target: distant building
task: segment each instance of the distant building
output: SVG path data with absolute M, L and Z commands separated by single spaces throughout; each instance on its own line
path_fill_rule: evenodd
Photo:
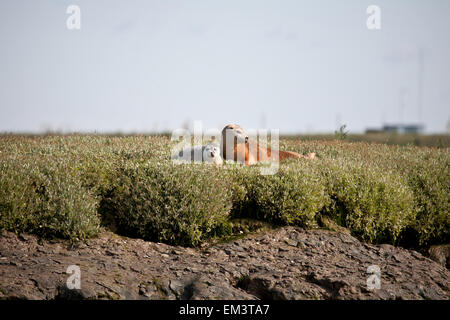
M 424 125 L 420 124 L 386 124 L 380 129 L 368 128 L 365 133 L 390 133 L 409 134 L 414 134 L 423 133 L 424 129 Z

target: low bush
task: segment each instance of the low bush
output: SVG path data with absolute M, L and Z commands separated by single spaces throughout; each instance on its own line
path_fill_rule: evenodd
M 172 164 L 171 162 L 158 162 L 150 161 L 146 163 L 127 163 L 116 172 L 109 195 L 103 200 L 100 211 L 104 215 L 109 214 L 113 216 L 115 224 L 121 234 L 137 237 L 149 240 L 189 246 L 197 245 L 207 238 L 228 230 L 224 225 L 228 222 L 228 216 L 231 206 L 231 193 L 225 172 L 213 166 L 205 165 Z
M 83 187 L 81 181 L 77 175 L 71 173 L 70 169 L 61 164 L 38 161 L 0 161 L 2 174 L 0 178 L 0 227 L 11 231 L 33 233 L 45 238 L 61 238 L 73 240 L 82 240 L 97 235 L 100 228 L 100 219 L 97 213 L 98 199 Z
M 321 166 L 323 175 L 326 181 L 327 191 L 331 199 L 331 204 L 322 212 L 328 215 L 340 225 L 349 228 L 353 233 L 370 242 L 394 242 L 398 240 L 399 234 L 414 222 L 416 211 L 413 192 L 409 189 L 406 181 L 402 176 L 395 172 L 385 170 L 376 166 L 357 161 L 341 161 L 324 161 Z
M 235 214 L 241 217 L 248 217 L 255 218 L 277 224 L 288 225 L 295 225 L 305 227 L 311 227 L 316 225 L 315 215 L 328 203 L 329 199 L 320 176 L 314 169 L 314 164 L 306 161 L 287 164 L 280 167 L 277 173 L 273 175 L 261 175 L 257 168 L 246 170 L 248 168 L 243 168 L 237 175 L 234 181 L 234 203 L 236 211 Z
M 414 247 L 449 242 L 450 218 L 450 152 L 448 148 L 404 147 L 359 142 L 331 141 L 304 141 L 297 139 L 280 139 L 280 148 L 301 153 L 316 152 L 318 156 L 314 161 L 298 159 L 281 163 L 277 174 L 265 176 L 260 174 L 258 167 L 244 167 L 227 164 L 221 167 L 195 164 L 174 165 L 170 160 L 170 149 L 173 145 L 167 136 L 116 136 L 82 135 L 31 137 L 5 135 L 0 137 L 0 228 L 18 232 L 29 232 L 48 238 L 84 239 L 97 235 L 102 225 L 108 225 L 111 218 L 121 234 L 167 243 L 194 246 L 211 237 L 227 236 L 234 231 L 230 218 L 254 218 L 276 224 L 314 227 L 321 216 L 327 216 L 365 240 L 377 243 L 386 241 Z
M 414 148 L 414 152 L 405 153 L 403 159 L 397 161 L 399 171 L 406 177 L 409 187 L 414 193 L 414 201 L 418 210 L 416 218 L 412 223 L 406 245 L 415 245 L 426 246 L 434 244 L 450 242 L 450 158 L 447 151 L 426 149 L 418 149 Z

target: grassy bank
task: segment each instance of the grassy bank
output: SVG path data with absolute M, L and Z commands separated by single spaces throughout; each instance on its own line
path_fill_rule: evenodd
M 170 139 L 165 136 L 107 136 L 79 135 L 30 137 L 6 135 L 0 137 L 0 227 L 11 231 L 34 233 L 46 238 L 61 238 L 80 240 L 95 236 L 105 226 L 121 234 L 155 241 L 192 246 L 198 245 L 208 239 L 229 236 L 233 231 L 233 218 L 253 218 L 277 224 L 313 227 L 325 216 L 350 229 L 354 235 L 373 243 L 385 242 L 416 247 L 449 242 L 450 218 L 449 210 L 450 188 L 450 152 L 448 148 L 433 148 L 410 146 L 394 146 L 361 142 L 282 139 L 279 144 L 282 149 L 305 153 L 313 151 L 319 155 L 315 161 L 293 160 L 283 163 L 275 176 L 260 176 L 258 168 L 229 165 L 218 167 L 207 165 L 174 165 L 170 160 Z

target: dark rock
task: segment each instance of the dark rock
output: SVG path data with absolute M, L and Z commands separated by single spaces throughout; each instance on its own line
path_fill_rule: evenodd
M 285 241 L 284 239 L 285 243 L 291 246 L 296 247 L 298 246 L 299 242 L 295 240 L 289 239 L 285 239 Z
M 37 238 L 29 235 L 20 236 L 3 231 L 0 237 L 0 299 L 17 297 L 29 299 L 439 299 L 446 300 L 450 299 L 449 272 L 446 268 L 416 252 L 387 245 L 375 246 L 362 243 L 350 235 L 327 230 L 306 230 L 290 227 L 284 227 L 261 234 L 251 234 L 242 239 L 199 249 L 177 247 L 135 239 L 122 238 L 106 232 L 96 239 L 91 239 L 83 246 L 65 247 L 64 242 L 42 242 L 38 245 Z M 65 272 L 69 265 L 79 265 L 81 272 L 81 289 L 67 289 L 66 282 L 70 275 Z M 368 289 L 366 280 L 374 274 L 367 274 L 367 268 L 373 265 L 380 267 L 381 289 Z

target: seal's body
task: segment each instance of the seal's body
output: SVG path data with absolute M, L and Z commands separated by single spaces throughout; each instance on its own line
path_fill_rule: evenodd
M 190 146 L 185 148 L 172 156 L 172 160 L 175 160 L 185 162 L 202 162 L 215 164 L 220 165 L 224 162 L 221 156 L 219 147 L 216 145 L 211 143 L 204 146 L 198 145 L 200 146 Z
M 222 139 L 221 146 L 222 158 L 225 160 L 230 160 L 244 163 L 246 165 L 252 165 L 259 162 L 270 161 L 280 161 L 291 158 L 300 158 L 315 159 L 315 153 L 311 153 L 306 156 L 293 152 L 278 150 L 272 150 L 271 148 L 267 148 L 254 141 L 250 141 L 243 129 L 239 125 L 229 124 L 222 129 Z

